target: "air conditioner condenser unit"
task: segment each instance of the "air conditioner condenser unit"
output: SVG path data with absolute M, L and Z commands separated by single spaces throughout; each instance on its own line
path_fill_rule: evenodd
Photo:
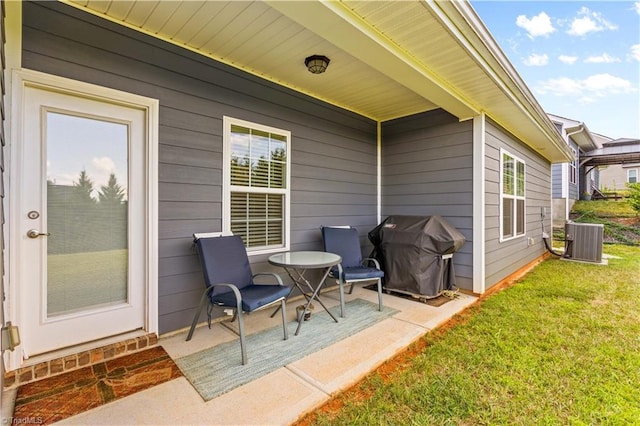
M 603 244 L 604 224 L 579 223 L 569 222 L 565 224 L 565 257 L 574 260 L 602 263 L 602 258 Z

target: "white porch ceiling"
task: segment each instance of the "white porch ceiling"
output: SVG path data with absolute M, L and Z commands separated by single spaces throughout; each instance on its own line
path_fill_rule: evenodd
M 72 2 L 124 24 L 249 72 L 376 120 L 385 120 L 436 108 L 434 103 L 380 72 L 329 41 L 290 19 L 264 2 L 224 1 L 92 1 Z M 308 73 L 303 60 L 313 54 L 321 54 L 330 58 L 331 62 L 326 72 L 319 75 Z M 302 2 L 305 6 L 313 4 Z
M 66 0 L 66 3 L 293 89 L 378 121 L 384 121 L 441 107 L 462 120 L 471 118 L 483 112 L 552 161 L 564 161 L 572 154 L 563 147 L 564 143 L 551 122 L 533 98 L 512 69 L 504 66 L 500 57 L 496 58 L 494 39 L 484 40 L 489 34 L 468 5 L 462 8 L 472 12 L 470 17 L 459 11 L 460 6 L 428 0 L 402 1 L 201 1 Z M 314 75 L 305 70 L 304 58 L 314 54 L 326 55 L 332 61 L 324 74 Z

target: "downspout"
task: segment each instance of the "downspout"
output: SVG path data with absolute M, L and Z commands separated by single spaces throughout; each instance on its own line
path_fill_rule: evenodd
M 569 213 L 570 209 L 569 204 L 569 188 L 567 188 L 567 196 L 565 200 L 565 221 L 569 220 Z M 569 143 L 570 136 L 582 132 L 584 129 L 584 123 L 580 122 L 578 130 L 571 132 L 567 133 L 567 143 Z M 577 184 L 578 188 L 578 199 L 580 199 L 581 190 L 580 189 L 580 166 L 578 163 L 578 174 L 577 178 L 578 180 Z M 580 147 L 578 146 L 576 151 L 579 158 Z M 564 169 L 563 172 L 563 186 L 565 181 L 564 178 L 567 175 L 564 175 Z M 577 159 L 572 160 L 575 162 Z M 569 184 L 567 181 L 567 185 Z
M 562 176 L 561 180 L 562 190 L 562 196 L 564 196 L 564 219 L 565 223 L 569 218 L 570 202 L 570 190 L 569 186 L 571 185 L 567 176 L 568 172 L 570 168 L 569 164 L 561 164 L 561 170 Z M 552 227 L 553 225 L 553 215 L 552 217 Z M 552 202 L 553 204 L 553 197 Z
M 579 125 L 579 129 L 569 133 L 567 133 L 567 139 L 574 134 L 576 134 L 582 132 L 584 129 L 584 123 L 581 122 Z
M 578 129 L 567 134 L 567 141 L 569 141 L 570 137 L 575 134 L 579 133 L 585 130 L 583 121 L 581 122 Z M 578 173 L 578 199 L 580 199 L 580 195 L 582 192 L 580 181 L 581 174 L 580 171 L 581 166 L 578 162 L 578 168 L 579 166 Z M 568 219 L 569 211 L 568 200 L 567 196 L 567 203 L 565 211 L 566 211 L 566 215 L 565 219 Z M 578 159 L 579 157 L 580 148 L 578 145 L 577 150 Z M 582 182 L 586 181 L 586 176 L 581 176 L 583 177 Z

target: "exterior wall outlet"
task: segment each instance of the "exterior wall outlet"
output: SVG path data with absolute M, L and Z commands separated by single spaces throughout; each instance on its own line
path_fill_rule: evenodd
M 6 326 L 1 328 L 2 338 L 2 351 L 8 350 L 12 351 L 21 343 L 20 338 L 19 331 L 18 327 L 11 324 L 11 322 L 7 322 Z
M 527 245 L 530 246 L 534 245 L 536 242 L 534 237 L 528 237 L 527 241 Z

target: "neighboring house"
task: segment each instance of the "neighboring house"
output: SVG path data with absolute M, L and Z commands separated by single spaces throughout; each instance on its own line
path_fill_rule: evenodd
M 586 152 L 591 151 L 600 147 L 599 141 L 600 137 L 590 132 L 586 125 L 582 122 L 551 114 L 547 114 L 556 126 L 570 149 L 574 154 L 574 161 L 552 165 L 552 182 L 553 216 L 555 225 L 561 225 L 569 219 L 569 214 L 574 203 L 582 197 L 586 192 L 591 193 L 593 188 L 598 188 L 599 177 L 597 168 L 585 168 L 581 160 Z
M 637 180 L 640 169 L 640 140 L 626 138 L 614 140 L 606 136 L 590 131 L 585 123 L 552 114 L 548 115 L 575 156 L 573 161 L 552 165 L 553 222 L 555 226 L 562 226 L 568 220 L 571 209 L 576 201 L 584 198 L 588 192 L 590 198 L 594 196 L 603 196 L 602 191 L 613 191 L 626 188 L 626 182 Z
M 636 158 L 627 158 L 621 160 L 620 164 L 612 164 L 599 167 L 600 173 L 600 189 L 603 191 L 618 191 L 627 189 L 627 183 L 636 183 L 640 182 L 640 161 Z M 640 153 L 640 140 L 636 139 L 622 138 L 621 139 L 609 140 L 602 144 L 602 149 L 601 154 L 612 153 L 616 152 L 620 155 L 635 153 Z
M 192 250 L 192 232 L 232 231 L 245 237 L 254 271 L 274 270 L 267 263 L 269 254 L 290 250 L 321 250 L 320 225 L 350 224 L 360 231 L 365 251 L 372 249 L 365 236 L 388 214 L 441 215 L 464 234 L 467 242 L 454 257 L 457 284 L 463 290 L 480 294 L 546 254 L 541 232 L 551 227 L 551 164 L 571 161 L 574 154 L 467 2 L 204 2 L 5 2 L 6 105 L 5 192 L 5 320 L 21 327 L 22 344 L 7 356 L 9 370 L 52 356 L 58 349 L 139 332 L 163 334 L 187 327 L 203 288 L 199 262 Z M 66 237 L 47 232 L 47 181 L 87 189 L 77 200 L 85 210 L 100 212 L 106 229 L 111 222 L 107 201 L 128 209 L 128 245 L 122 248 L 47 255 L 47 239 Z M 326 73 L 311 74 L 303 61 L 314 54 L 330 58 Z

